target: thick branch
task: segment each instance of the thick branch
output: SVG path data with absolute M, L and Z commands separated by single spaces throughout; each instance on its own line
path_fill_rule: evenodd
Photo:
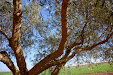
M 81 50 L 78 50 L 82 48 L 77 48 L 77 50 L 73 52 L 70 56 L 64 59 L 60 60 L 52 61 L 44 66 L 38 70 L 37 69 L 37 73 L 34 75 L 36 75 L 51 67 L 56 65 L 63 64 L 64 64 L 75 56 L 75 54 L 76 54 Z
M 77 49 L 81 48 L 80 47 L 76 47 L 76 45 L 79 45 L 74 43 L 72 45 L 68 47 L 68 50 L 67 48 L 65 55 L 59 60 L 63 60 L 67 59 L 69 54 L 70 54 L 72 50 L 76 48 Z M 67 63 L 65 62 L 61 64 L 59 64 L 57 65 L 51 74 L 52 75 L 57 75 L 62 67 Z M 70 60 L 70 59 L 69 58 L 69 60 Z
M 75 56 L 71 57 L 68 57 L 68 56 L 71 52 L 72 50 L 76 48 L 77 49 L 82 48 L 80 47 L 75 47 L 75 45 L 73 45 L 69 47 L 71 48 L 67 50 L 65 54 L 60 60 L 63 60 L 68 59 L 68 60 L 61 64 L 58 64 L 55 68 L 51 74 L 52 75 L 58 75 L 58 74 L 61 69 L 66 63 L 68 61 Z
M 62 64 L 68 61 L 70 59 L 62 59 L 64 60 L 60 60 L 52 61 L 44 66 L 38 70 L 37 69 L 37 73 L 34 74 L 37 75 L 47 69 L 53 66 L 60 64 Z
M 9 41 L 9 45 L 13 50 L 16 58 L 17 64 L 19 68 L 20 72 L 21 75 L 27 75 L 27 71 L 26 64 L 24 56 L 23 51 L 20 44 L 21 35 L 21 31 L 22 17 L 22 9 L 21 0 L 13 0 L 14 11 L 13 14 L 13 26 L 12 37 Z
M 52 75 L 58 75 L 58 74 L 60 70 L 66 63 L 65 61 L 64 63 L 60 64 L 57 65 L 51 74 Z M 66 53 L 65 54 L 60 60 L 66 59 L 70 53 L 71 51 L 71 49 L 66 50 Z M 72 48 L 74 47 L 69 47 Z
M 8 41 L 10 38 L 5 32 L 0 29 L 1 34 L 3 34 L 7 39 Z
M 18 70 L 14 65 L 9 56 L 5 51 L 1 51 L 3 52 L 0 52 L 0 61 L 7 65 L 7 67 L 11 70 L 14 75 L 19 75 L 19 71 Z
M 80 47 L 76 47 L 74 46 L 74 48 L 79 49 L 74 52 L 73 53 L 72 55 L 68 57 L 68 56 L 73 48 L 73 47 L 70 47 L 70 50 L 67 50 L 65 55 L 64 55 L 62 59 L 54 61 L 51 62 L 47 64 L 37 71 L 36 75 L 49 68 L 52 66 L 58 65 L 55 67 L 59 67 L 59 69 L 56 68 L 56 69 L 58 72 L 52 74 L 55 75 L 53 74 L 58 74 L 58 73 L 62 66 L 64 66 L 66 63 L 68 61 L 75 56 L 75 55 L 79 50 L 80 49 L 82 48 Z M 59 65 L 60 64 L 62 65 Z
M 52 75 L 58 75 L 58 74 L 63 66 L 67 63 L 66 62 L 62 64 L 58 64 L 55 68 L 51 74 Z
M 59 46 L 58 50 L 51 54 L 46 57 L 32 68 L 29 72 L 30 75 L 32 74 L 33 75 L 35 74 L 37 70 L 38 70 L 46 64 L 52 60 L 55 60 L 53 59 L 57 58 L 63 54 L 66 43 L 67 42 L 68 34 L 67 20 L 67 9 L 69 1 L 70 0 L 63 0 L 61 13 L 61 17 L 62 27 L 62 39 Z

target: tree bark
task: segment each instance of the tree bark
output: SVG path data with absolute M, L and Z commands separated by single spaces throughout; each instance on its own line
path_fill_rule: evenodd
M 4 63 L 4 65 L 5 63 L 7 67 L 12 71 L 13 75 L 19 75 L 19 71 L 18 70 L 13 63 L 10 58 L 8 54 L 4 51 L 0 52 L 0 61 Z
M 21 31 L 22 17 L 22 9 L 21 0 L 13 0 L 14 11 L 13 14 L 13 27 L 12 36 L 10 40 L 9 41 L 9 45 L 12 49 L 13 50 L 16 57 L 17 64 L 19 68 L 20 72 L 21 75 L 27 75 L 27 71 L 25 59 L 23 53 L 23 51 L 21 47 L 20 42 L 21 32 L 19 31 Z

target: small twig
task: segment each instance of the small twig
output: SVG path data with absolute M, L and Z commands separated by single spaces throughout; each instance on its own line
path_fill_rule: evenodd
M 8 41 L 10 38 L 5 32 L 0 29 L 1 34 L 3 34 L 7 39 Z

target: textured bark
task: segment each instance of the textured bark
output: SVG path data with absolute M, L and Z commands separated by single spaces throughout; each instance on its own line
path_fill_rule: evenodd
M 61 69 L 66 63 L 66 62 L 62 64 L 58 64 L 55 68 L 51 74 L 52 75 L 57 75 Z M 70 53 L 72 48 L 73 48 L 74 45 L 75 47 L 75 43 L 73 46 L 72 44 L 72 47 L 69 47 L 65 54 L 62 58 L 61 60 L 66 59 Z
M 57 65 L 65 63 L 70 60 L 69 59 L 68 57 L 68 59 L 58 60 L 49 62 L 49 63 L 45 65 L 41 68 L 38 70 L 36 70 L 38 71 L 34 74 L 37 75 L 45 70 L 46 70 L 51 67 Z
M 59 60 L 54 60 L 45 65 L 41 68 L 39 70 L 37 70 L 37 73 L 35 75 L 37 75 L 43 71 L 53 66 L 58 65 L 56 66 L 55 71 L 53 71 L 53 73 L 52 73 L 54 75 L 55 74 L 57 75 L 59 73 L 60 70 L 66 64 L 67 61 L 69 61 L 72 58 L 74 57 L 74 54 L 68 57 L 67 56 L 70 54 L 71 51 L 75 48 L 75 43 L 74 43 L 68 48 L 68 50 L 66 51 L 66 54 L 63 57 L 62 59 Z M 79 51 L 77 50 L 74 52 L 76 54 Z M 76 49 L 80 49 L 81 47 L 76 47 Z M 78 45 L 78 43 L 76 45 Z M 69 49 L 69 48 L 71 48 Z M 74 48 L 73 48 L 74 47 Z M 55 72 L 55 73 L 54 73 Z
M 70 57 L 68 57 L 68 56 L 75 47 L 75 46 L 79 44 L 74 45 L 76 44 L 74 42 L 71 47 L 70 45 L 69 47 L 65 54 L 60 60 L 64 60 L 67 59 L 64 63 L 60 64 L 57 65 L 51 74 L 52 75 L 58 75 L 58 74 L 63 66 L 67 63 L 66 62 L 70 60 L 70 59 L 74 57 L 74 55 Z M 81 47 L 76 47 L 76 49 L 79 49 Z M 76 52 L 77 52 L 77 51 L 76 50 Z
M 19 68 L 20 72 L 21 75 L 27 75 L 27 71 L 26 64 L 22 49 L 20 43 L 21 32 L 19 31 L 21 31 L 22 17 L 22 9 L 21 0 L 13 0 L 14 9 L 13 16 L 13 26 L 12 37 L 9 41 L 9 45 L 12 49 L 13 50 L 16 57 L 17 64 Z
M 62 27 L 62 39 L 59 46 L 58 50 L 51 54 L 46 57 L 32 68 L 29 72 L 30 75 L 32 74 L 32 75 L 36 73 L 37 71 L 38 70 L 46 64 L 52 60 L 55 60 L 53 59 L 57 58 L 63 54 L 65 46 L 66 46 L 67 39 L 69 34 L 68 33 L 67 20 L 67 9 L 69 1 L 70 0 L 63 0 L 61 13 L 61 17 Z
M 19 71 L 18 70 L 13 63 L 10 58 L 8 54 L 4 51 L 0 52 L 0 61 L 4 63 L 4 65 L 5 63 L 7 67 L 12 71 L 13 75 L 19 75 Z
M 64 62 L 64 64 L 60 64 L 56 66 L 54 70 L 51 74 L 52 75 L 58 75 L 58 74 L 60 71 L 63 65 L 64 67 L 65 64 Z
M 66 63 L 59 64 L 57 65 L 51 74 L 52 75 L 58 75 L 58 74 L 63 66 L 67 63 L 65 62 Z M 61 60 L 66 59 L 70 53 L 71 51 L 71 49 L 68 49 L 65 54 L 62 58 Z

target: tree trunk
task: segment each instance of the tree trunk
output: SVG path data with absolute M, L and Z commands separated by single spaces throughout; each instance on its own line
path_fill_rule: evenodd
M 14 11 L 13 14 L 13 26 L 12 37 L 9 41 L 9 45 L 13 50 L 16 57 L 17 64 L 19 68 L 20 72 L 21 75 L 27 75 L 27 71 L 26 64 L 24 56 L 23 51 L 20 44 L 21 32 L 22 17 L 22 9 L 21 0 L 13 0 Z

